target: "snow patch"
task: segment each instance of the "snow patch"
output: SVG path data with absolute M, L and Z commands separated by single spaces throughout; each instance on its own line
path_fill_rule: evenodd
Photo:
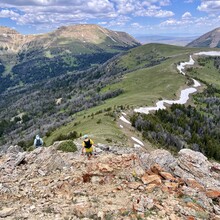
M 166 109 L 165 105 L 163 104 L 170 104 L 168 105 L 175 104 L 184 104 L 188 101 L 189 97 L 189 95 L 196 92 L 198 90 L 195 88 L 188 88 L 181 91 L 180 99 L 178 100 L 163 100 L 159 101 L 156 103 L 156 107 L 143 107 L 135 109 L 133 110 L 136 112 L 142 113 L 149 114 L 150 111 L 155 111 L 161 109 Z
M 123 128 L 123 125 L 120 125 L 121 128 Z
M 127 114 L 123 112 L 122 113 L 125 117 Z
M 134 144 L 134 148 L 141 148 L 141 145 L 137 144 Z
M 202 52 L 194 53 L 194 55 L 201 55 L 214 56 L 220 56 L 220 51 L 210 51 L 206 52 Z
M 183 62 L 178 65 L 177 64 L 177 68 L 181 74 L 185 75 L 185 71 L 184 73 L 183 71 L 185 67 L 185 66 L 190 65 L 194 65 L 195 61 L 193 59 L 191 55 L 190 54 L 190 58 L 189 62 Z
M 144 146 L 144 145 L 141 141 L 134 137 L 131 137 L 132 139 L 133 140 L 139 144 L 139 145 Z
M 129 124 L 131 124 L 131 122 L 124 118 L 126 117 L 122 116 L 121 115 L 120 120 L 121 120 L 126 123 Z
M 197 80 L 193 79 L 192 80 L 194 81 L 194 85 L 192 86 L 196 87 L 200 87 L 201 85 Z

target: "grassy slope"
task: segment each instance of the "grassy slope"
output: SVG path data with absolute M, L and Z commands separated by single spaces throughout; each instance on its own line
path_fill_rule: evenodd
M 151 44 L 149 45 L 145 45 L 134 49 L 120 59 L 117 65 L 125 66 L 130 70 L 135 67 L 136 67 L 137 59 L 136 55 L 144 57 L 147 54 L 151 54 L 153 50 L 156 51 L 157 56 L 171 57 L 168 60 L 164 61 L 159 65 L 134 71 L 124 75 L 123 79 L 118 83 L 107 86 L 104 91 L 120 88 L 124 89 L 124 93 L 118 97 L 107 100 L 103 105 L 99 106 L 77 114 L 75 120 L 69 124 L 56 130 L 50 137 L 45 139 L 47 145 L 51 144 L 52 140 L 61 133 L 66 134 L 69 132 L 74 130 L 83 134 L 92 134 L 96 142 L 104 143 L 106 138 L 110 138 L 118 142 L 123 141 L 127 141 L 121 130 L 116 124 L 113 118 L 107 116 L 103 113 L 95 116 L 94 119 L 86 116 L 109 107 L 113 107 L 116 105 L 128 105 L 131 107 L 151 105 L 156 102 L 160 98 L 176 99 L 176 95 L 181 87 L 185 86 L 186 78 L 182 75 L 178 74 L 176 67 L 176 64 L 180 61 L 188 61 L 189 55 L 193 51 L 200 51 L 194 48 L 194 49 L 172 46 L 156 44 Z M 149 62 L 142 60 L 141 65 L 147 64 Z M 99 118 L 101 119 L 101 124 L 96 124 Z M 74 122 L 82 122 L 78 125 L 74 126 Z
M 220 89 L 220 74 L 218 70 L 214 67 L 214 61 L 212 60 L 208 60 L 205 65 L 206 66 L 201 67 L 193 68 L 193 70 L 187 73 L 191 76 L 196 78 L 201 79 L 206 82 L 210 84 L 213 84 L 216 88 Z

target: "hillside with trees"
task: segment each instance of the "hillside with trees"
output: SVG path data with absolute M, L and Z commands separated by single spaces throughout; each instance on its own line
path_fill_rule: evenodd
M 198 59 L 199 67 L 191 68 L 188 69 L 188 74 L 196 77 L 205 84 L 207 88 L 201 93 L 194 95 L 194 105 L 185 106 L 185 105 L 174 104 L 166 110 L 159 110 L 152 114 L 147 115 L 143 114 L 135 114 L 131 117 L 132 125 L 140 131 L 142 132 L 143 138 L 147 139 L 158 146 L 169 149 L 176 152 L 184 148 L 189 148 L 201 152 L 209 157 L 220 161 L 220 86 L 220 81 L 214 79 L 219 79 L 220 75 L 219 68 L 219 57 L 214 58 L 206 57 Z M 213 77 L 209 77 L 211 73 Z M 210 71 L 211 67 L 213 71 Z
M 76 113 L 105 103 L 110 98 L 121 96 L 125 93 L 123 86 L 114 87 L 119 82 L 123 80 L 124 76 L 133 72 L 145 70 L 151 67 L 156 67 L 169 60 L 172 53 L 178 53 L 181 51 L 186 51 L 190 50 L 181 47 L 169 46 L 152 44 L 152 45 L 141 46 L 139 49 L 133 49 L 120 55 L 115 56 L 103 64 L 98 66 L 93 67 L 83 71 L 71 71 L 66 74 L 62 74 L 53 78 L 48 78 L 40 80 L 32 84 L 27 83 L 19 87 L 14 86 L 0 95 L 0 116 L 2 120 L 1 144 L 6 144 L 11 142 L 15 144 L 22 140 L 23 141 L 32 140 L 37 131 L 44 135 L 50 131 L 75 120 Z M 25 81 L 30 81 L 32 70 L 26 72 L 23 77 Z M 166 48 L 170 48 L 171 53 L 166 54 Z M 58 64 L 52 68 L 61 68 Z M 48 74 L 48 69 L 45 69 L 45 75 Z M 59 105 L 55 102 L 60 99 Z M 114 86 L 109 88 L 110 84 Z M 182 76 L 176 75 L 177 78 Z M 40 72 L 43 76 L 44 72 Z M 138 52 L 139 55 L 134 55 Z M 118 105 L 121 105 L 119 100 Z M 38 71 L 36 68 L 34 71 Z

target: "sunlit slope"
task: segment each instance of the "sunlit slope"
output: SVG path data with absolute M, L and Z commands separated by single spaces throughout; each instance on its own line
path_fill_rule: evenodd
M 157 100 L 166 98 L 167 99 L 177 99 L 182 88 L 187 86 L 188 79 L 177 71 L 176 65 L 181 61 L 188 61 L 190 54 L 197 50 L 181 47 L 158 44 L 149 44 L 131 50 L 116 60 L 113 67 L 109 64 L 106 68 L 109 72 L 110 65 L 113 72 L 118 71 L 122 74 L 118 78 L 118 82 L 113 84 L 107 85 L 101 92 L 111 91 L 119 88 L 124 91 L 122 94 L 114 98 L 108 100 L 102 105 L 77 114 L 74 121 L 66 126 L 58 129 L 45 141 L 49 144 L 54 138 L 63 133 L 67 134 L 69 132 L 74 130 L 80 133 L 88 133 L 93 135 L 93 137 L 101 142 L 105 142 L 108 137 L 113 140 L 120 142 L 130 141 L 122 135 L 121 129 L 115 125 L 121 108 L 125 111 L 131 110 L 138 106 L 154 105 Z M 108 113 L 104 110 L 108 108 L 112 108 Z M 108 117 L 110 112 L 115 117 Z
M 181 61 L 188 61 L 190 53 L 191 54 L 196 50 L 188 49 L 188 48 L 159 44 L 148 44 L 131 50 L 125 55 L 120 58 L 117 65 L 120 69 L 124 69 L 128 73 L 123 75 L 121 81 L 117 83 L 108 86 L 103 90 L 112 90 L 117 88 L 121 88 L 125 91 L 123 94 L 107 102 L 111 105 L 115 105 L 119 104 L 136 106 L 151 105 L 157 100 L 163 98 L 177 98 L 178 93 L 182 87 L 186 86 L 187 78 L 179 73 L 176 68 L 177 64 Z

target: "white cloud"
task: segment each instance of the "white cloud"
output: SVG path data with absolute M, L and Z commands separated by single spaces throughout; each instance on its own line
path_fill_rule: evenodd
M 170 0 L 162 0 L 164 1 L 159 1 L 160 6 L 167 6 L 171 4 Z
M 168 19 L 165 21 L 160 23 L 158 27 L 161 30 L 165 30 L 167 33 L 167 30 L 175 32 L 196 34 L 201 33 L 205 33 L 214 29 L 218 27 L 220 22 L 220 16 L 216 17 L 216 16 L 194 17 L 189 15 L 189 14 L 184 13 L 185 16 L 182 16 L 182 18 L 178 20 L 179 19 Z
M 0 17 L 5 18 L 9 18 L 7 17 L 13 18 L 21 16 L 17 13 L 11 10 L 5 9 L 4 9 L 0 11 Z
M 143 26 L 136 22 L 134 23 L 132 23 L 131 26 L 136 29 L 143 29 Z
M 130 23 L 131 18 L 127 16 L 121 15 L 119 16 L 115 19 L 108 22 L 106 26 L 109 27 L 113 27 L 117 26 L 121 27 L 125 26 L 129 21 Z
M 161 18 L 170 17 L 174 16 L 174 13 L 171 11 L 158 10 L 150 9 L 151 10 L 147 10 L 137 11 L 135 14 L 138 16 L 143 16 L 152 17 Z
M 191 13 L 190 12 L 186 12 L 182 15 L 182 19 L 188 19 L 192 17 Z
M 219 15 L 220 11 L 220 0 L 216 0 L 214 1 L 212 0 L 208 1 L 206 0 L 202 0 L 201 4 L 202 5 L 198 6 L 198 10 L 203 11 L 209 13 L 218 13 Z
M 169 19 L 165 21 L 160 24 L 160 26 L 175 26 L 181 23 L 179 22 L 181 21 L 178 21 L 174 19 Z
M 174 16 L 174 13 L 171 11 L 163 10 L 163 7 L 171 4 L 170 0 L 99 0 L 18 0 L 0 0 L 0 8 L 11 11 L 11 13 L 7 12 L 4 16 L 16 21 L 17 24 L 26 25 L 42 25 L 46 26 L 56 24 L 65 25 L 68 23 L 73 23 L 86 22 L 90 19 L 98 19 L 102 22 L 107 22 L 111 24 L 115 23 L 117 25 L 125 25 L 128 20 L 127 17 L 134 18 L 138 16 L 145 17 L 165 18 Z M 124 16 L 127 18 L 120 20 Z M 13 13 L 16 13 L 16 17 Z M 14 11 L 16 8 L 17 12 Z

